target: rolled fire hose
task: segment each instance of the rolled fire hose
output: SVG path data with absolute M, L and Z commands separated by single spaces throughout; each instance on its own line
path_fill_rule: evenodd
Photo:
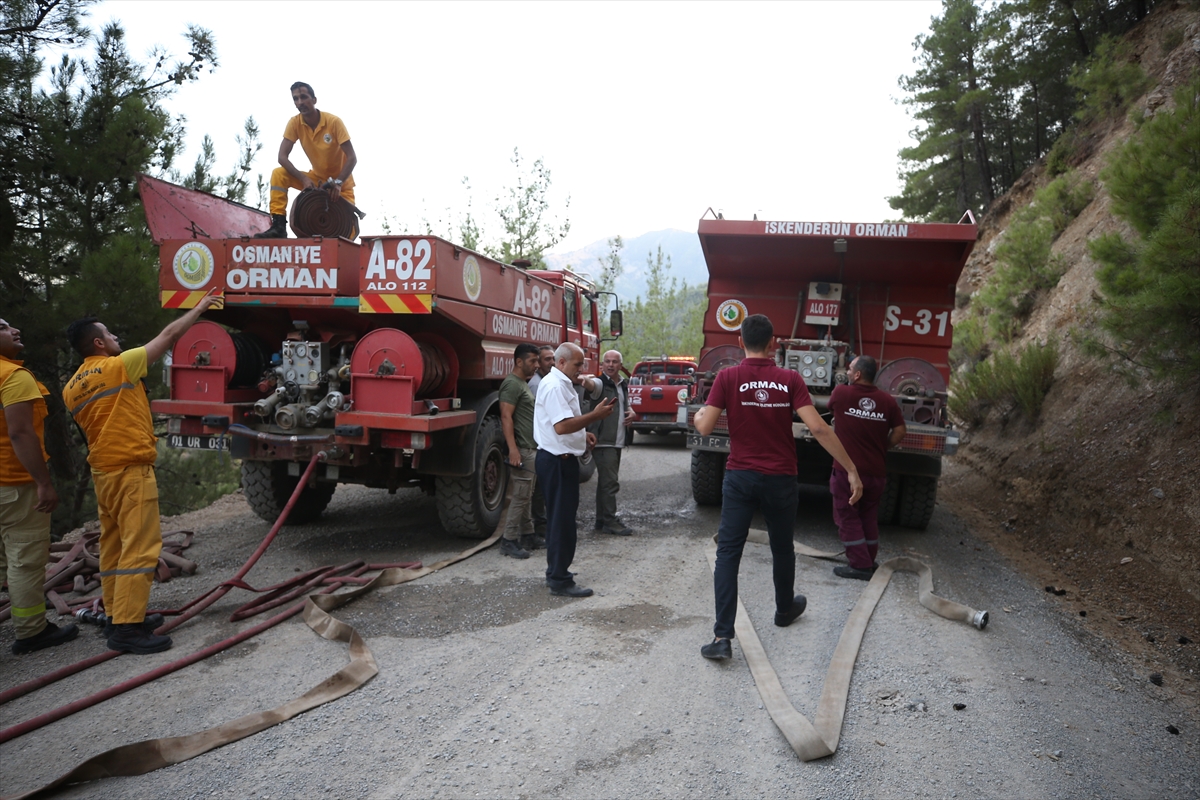
M 303 190 L 292 204 L 289 219 L 291 230 L 300 238 L 313 236 L 338 237 L 352 240 L 357 237 L 359 230 L 358 221 L 366 215 L 344 198 L 340 198 L 334 203 L 327 192 L 319 188 Z
M 987 625 L 989 614 L 933 594 L 932 571 L 928 565 L 909 557 L 897 557 L 880 564 L 850 614 L 834 652 L 825 680 L 814 723 L 797 711 L 788 698 L 757 635 L 752 623 L 739 597 L 735 622 L 737 636 L 765 708 L 802 762 L 833 755 L 838 746 L 853 669 L 864 633 L 875 608 L 895 571 L 915 572 L 919 579 L 919 601 L 922 606 L 947 619 L 969 623 L 982 631 Z M 818 558 L 835 558 L 841 554 L 819 551 L 797 543 L 796 550 L 802 555 Z M 769 544 L 766 531 L 751 530 L 747 542 Z M 714 546 L 708 549 L 709 566 L 715 569 L 715 536 Z

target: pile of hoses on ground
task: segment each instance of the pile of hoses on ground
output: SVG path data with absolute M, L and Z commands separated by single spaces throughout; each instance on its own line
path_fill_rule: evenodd
M 100 588 L 99 531 L 85 531 L 77 541 L 51 543 L 44 585 L 46 598 L 60 616 L 68 616 L 90 606 L 92 611 L 98 611 L 97 598 L 80 598 Z M 163 546 L 155 572 L 155 580 L 163 584 L 183 574 L 191 575 L 196 572 L 197 564 L 182 556 L 182 551 L 190 547 L 193 537 L 192 531 L 170 531 L 162 534 Z M 11 614 L 11 605 L 7 601 L 0 605 L 0 622 L 7 620 Z
M 290 227 L 298 237 L 311 237 L 316 236 L 355 239 L 359 232 L 358 220 L 366 215 L 342 197 L 334 202 L 327 191 L 319 188 L 303 190 L 292 204 L 289 219 Z

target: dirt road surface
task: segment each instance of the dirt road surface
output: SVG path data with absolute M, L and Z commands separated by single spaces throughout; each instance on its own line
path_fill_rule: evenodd
M 706 549 L 720 510 L 695 506 L 689 491 L 689 454 L 678 437 L 640 437 L 623 459 L 620 512 L 637 533 L 629 539 L 591 532 L 593 483 L 582 488 L 577 580 L 597 592 L 583 601 L 552 597 L 543 585 L 544 552 L 524 562 L 502 557 L 495 547 L 416 583 L 380 590 L 334 613 L 362 632 L 380 665 L 380 674 L 353 694 L 244 740 L 149 775 L 75 786 L 58 796 L 139 798 L 646 797 L 696 796 L 794 798 L 911 797 L 956 798 L 1199 797 L 1200 720 L 1195 701 L 1195 676 L 1167 675 L 1161 687 L 1150 682 L 1144 663 L 1117 650 L 1064 605 L 1018 573 L 941 505 L 925 533 L 886 527 L 880 557 L 913 554 L 933 566 L 937 593 L 992 613 L 986 632 L 937 617 L 917 604 L 915 577 L 899 573 L 883 596 L 862 643 L 837 754 L 815 762 L 800 763 L 766 713 L 738 645 L 729 663 L 705 662 L 698 648 L 711 638 L 713 599 Z M 35 788 L 97 752 L 137 740 L 191 733 L 299 696 L 346 663 L 345 646 L 322 640 L 296 617 L 247 644 L 0 746 L 0 795 Z M 470 545 L 439 532 L 434 501 L 415 491 L 385 492 L 342 486 L 319 524 L 286 528 L 247 581 L 263 587 L 312 567 L 349 561 L 440 560 Z M 798 589 L 810 599 L 807 613 L 787 630 L 772 626 L 769 550 L 751 544 L 742 563 L 741 597 L 796 709 L 812 718 L 828 664 L 849 610 L 865 584 L 834 577 L 829 562 L 798 558 Z M 155 656 L 125 656 L 0 707 L 0 728 L 9 726 L 198 649 L 255 622 L 229 623 L 228 614 L 249 597 L 238 591 L 174 633 L 175 649 Z M 269 529 L 234 495 L 203 511 L 167 522 L 198 534 L 188 556 L 203 565 L 199 574 L 155 587 L 152 606 L 170 608 L 233 573 Z M 9 653 L 12 628 L 0 627 L 0 683 L 6 687 L 103 650 L 98 628 L 86 627 L 70 645 L 18 659 Z M 803 489 L 796 539 L 815 548 L 837 549 L 828 495 Z

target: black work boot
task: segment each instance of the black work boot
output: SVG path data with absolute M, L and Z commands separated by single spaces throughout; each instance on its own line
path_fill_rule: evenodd
M 522 549 L 531 552 L 545 546 L 545 538 L 534 534 L 524 534 L 519 537 L 519 544 Z
M 37 634 L 23 639 L 17 639 L 12 646 L 12 652 L 17 655 L 31 653 L 39 650 L 58 645 L 75 638 L 79 631 L 75 624 L 69 624 L 60 628 L 53 623 L 47 622 L 45 628 Z
M 108 638 L 107 645 L 109 649 L 124 652 L 138 654 L 150 654 L 164 651 L 172 646 L 172 639 L 168 636 L 155 634 L 147 629 L 140 623 L 114 625 L 113 632 Z
M 288 238 L 286 227 L 286 219 L 285 215 L 277 215 L 273 214 L 271 217 L 271 226 L 266 230 L 253 235 L 252 238 L 261 238 L 265 239 L 278 238 Z
M 162 614 L 146 614 L 141 624 L 147 631 L 152 632 L 164 624 L 165 620 Z M 103 634 L 107 638 L 113 634 L 115 627 L 112 616 L 106 616 Z
M 518 559 L 526 559 L 530 557 L 530 553 L 521 547 L 517 540 L 506 539 L 502 539 L 501 542 L 500 552 L 504 555 Z

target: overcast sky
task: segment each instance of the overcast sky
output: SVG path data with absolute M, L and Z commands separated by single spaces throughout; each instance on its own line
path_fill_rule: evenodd
M 269 175 L 287 118 L 295 114 L 287 87 L 297 79 L 313 84 L 319 107 L 344 119 L 360 159 L 355 176 L 364 232 L 377 232 L 384 216 L 410 229 L 466 208 L 462 177 L 470 177 L 475 210 L 486 213 L 498 192 L 516 179 L 509 160 L 515 146 L 529 163 L 541 156 L 552 173 L 551 201 L 560 214 L 569 195 L 570 236 L 555 249 L 564 252 L 618 233 L 627 237 L 666 228 L 693 230 L 707 207 L 723 210 L 727 218 L 876 221 L 897 216 L 884 199 L 899 191 L 897 150 L 908 145 L 913 122 L 899 99 L 898 76 L 913 72 L 913 42 L 941 7 L 937 1 L 743 2 L 319 3 L 110 0 L 95 7 L 89 24 L 95 29 L 113 18 L 125 25 L 130 52 L 140 58 L 156 43 L 181 53 L 187 22 L 213 31 L 220 67 L 178 91 L 169 108 L 188 117 L 188 149 L 181 169 L 192 162 L 205 132 L 217 142 L 220 171 L 228 171 L 235 157 L 234 137 L 249 114 L 260 124 L 264 145 L 255 170 Z M 485 215 L 485 233 L 497 226 Z

